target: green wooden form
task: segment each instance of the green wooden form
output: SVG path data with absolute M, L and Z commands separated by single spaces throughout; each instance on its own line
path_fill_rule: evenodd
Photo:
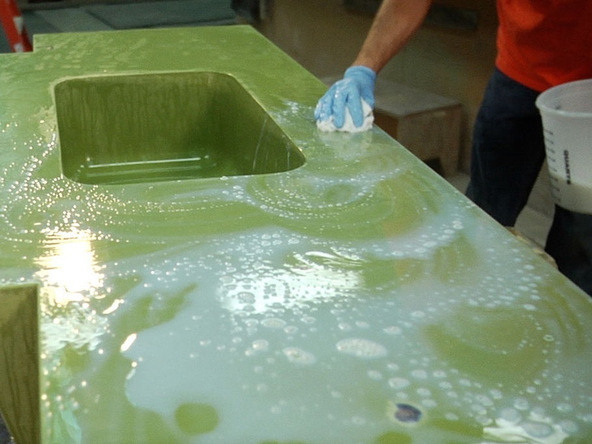
M 38 36 L 33 53 L 0 56 L 0 409 L 18 443 L 258 443 L 437 443 L 592 443 L 592 303 L 586 295 L 378 128 L 361 134 L 319 134 L 311 114 L 324 85 L 251 28 L 236 26 L 50 35 Z

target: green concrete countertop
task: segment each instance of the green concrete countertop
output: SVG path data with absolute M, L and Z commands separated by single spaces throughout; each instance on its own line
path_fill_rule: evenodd
M 569 444 L 592 442 L 592 301 L 561 275 L 378 128 L 362 134 L 321 134 L 311 116 L 324 85 L 248 26 L 46 35 L 37 37 L 34 53 L 0 55 L 0 352 L 0 408 L 18 443 L 398 443 L 519 443 Z

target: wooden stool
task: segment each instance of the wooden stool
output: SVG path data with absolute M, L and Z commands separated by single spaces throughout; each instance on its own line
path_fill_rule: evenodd
M 459 159 L 462 105 L 456 100 L 444 97 L 394 82 L 378 79 L 376 83 L 375 94 L 376 104 L 374 112 L 376 124 L 424 162 L 436 160 L 440 162 L 441 172 L 444 176 L 450 176 L 455 174 L 458 168 Z M 330 85 L 341 78 L 339 77 L 322 78 L 325 84 Z

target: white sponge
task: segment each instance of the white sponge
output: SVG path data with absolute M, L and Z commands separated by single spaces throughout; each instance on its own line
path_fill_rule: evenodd
M 333 132 L 337 131 L 348 132 L 361 132 L 369 130 L 372 127 L 374 119 L 372 108 L 362 99 L 362 107 L 364 115 L 364 119 L 362 124 L 360 127 L 356 127 L 352 119 L 349 109 L 346 107 L 344 124 L 341 128 L 337 128 L 334 123 L 334 119 L 331 115 L 328 120 L 321 121 L 317 121 L 317 126 L 320 131 L 327 132 Z

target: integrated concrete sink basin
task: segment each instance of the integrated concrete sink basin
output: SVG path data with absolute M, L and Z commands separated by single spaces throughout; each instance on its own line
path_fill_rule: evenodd
M 301 166 L 304 162 L 304 156 L 238 81 L 230 75 L 210 72 L 190 73 L 176 73 L 90 77 L 66 80 L 55 86 L 56 111 L 61 145 L 62 172 L 70 179 L 87 184 L 114 184 L 285 172 Z

